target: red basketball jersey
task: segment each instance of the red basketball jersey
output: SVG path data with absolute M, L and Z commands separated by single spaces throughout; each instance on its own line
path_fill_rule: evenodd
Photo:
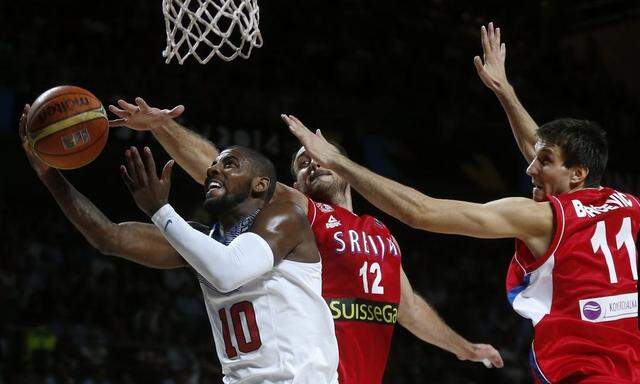
M 401 251 L 396 241 L 384 224 L 377 219 L 370 216 L 358 216 L 349 211 L 338 206 L 318 203 L 309 200 L 308 215 L 322 259 L 323 266 L 322 277 L 322 293 L 329 307 L 334 320 L 339 350 L 339 381 L 343 384 L 379 384 L 382 380 L 389 352 L 400 299 L 400 285 Z
M 533 321 L 535 333 L 530 355 L 530 361 L 536 382 L 547 383 L 640 383 L 640 332 L 638 328 L 637 260 L 636 243 L 640 222 L 640 206 L 635 197 L 605 187 L 586 189 L 549 197 L 555 219 L 555 232 L 548 253 L 536 260 L 523 242 L 516 240 L 516 251 L 510 266 L 507 279 L 508 298 L 517 312 Z

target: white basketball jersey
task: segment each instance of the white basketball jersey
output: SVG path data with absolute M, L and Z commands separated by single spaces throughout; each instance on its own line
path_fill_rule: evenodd
M 200 283 L 213 332 L 217 352 L 224 376 L 224 383 L 263 383 L 330 384 L 337 383 L 338 352 L 333 321 L 328 308 L 321 296 L 321 263 L 305 263 L 283 260 L 269 272 L 234 291 L 225 294 L 220 292 L 199 276 Z

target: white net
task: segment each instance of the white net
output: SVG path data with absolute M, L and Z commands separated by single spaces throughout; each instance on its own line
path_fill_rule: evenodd
M 192 56 L 203 65 L 216 56 L 226 61 L 230 61 L 239 56 L 245 59 L 249 57 L 253 48 L 262 46 L 262 39 L 259 28 L 259 8 L 256 0 L 163 0 L 163 11 L 165 18 L 167 45 L 163 53 L 167 64 L 175 57 L 179 64 L 183 64 L 188 57 Z

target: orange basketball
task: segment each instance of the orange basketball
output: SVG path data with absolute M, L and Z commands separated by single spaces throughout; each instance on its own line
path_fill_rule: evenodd
M 109 129 L 107 115 L 101 103 L 93 94 L 86 90 L 75 86 L 58 86 L 43 93 L 35 100 L 27 117 L 27 137 L 28 141 L 40 159 L 53 167 L 61 169 L 73 169 L 81 167 L 94 160 L 100 153 L 106 144 Z

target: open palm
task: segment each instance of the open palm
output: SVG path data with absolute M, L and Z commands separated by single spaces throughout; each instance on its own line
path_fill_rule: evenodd
M 113 105 L 108 106 L 110 111 L 119 117 L 119 119 L 110 121 L 110 127 L 125 126 L 134 130 L 143 131 L 147 131 L 159 126 L 166 122 L 179 116 L 184 112 L 184 106 L 179 105 L 171 109 L 162 109 L 151 107 L 140 97 L 135 97 L 135 105 L 122 100 L 118 100 L 119 108 Z
M 305 147 L 306 153 L 320 165 L 329 168 L 331 168 L 332 163 L 340 154 L 339 150 L 333 145 L 326 140 L 319 129 L 314 133 L 309 130 L 299 119 L 292 115 L 286 115 L 281 115 L 282 120 L 286 123 L 291 133 L 298 138 L 301 144 Z
M 494 28 L 493 23 L 489 23 L 488 27 L 481 26 L 481 39 L 483 51 L 483 60 L 478 56 L 474 57 L 474 63 L 479 76 L 485 85 L 492 90 L 495 91 L 505 86 L 508 82 L 505 68 L 506 48 L 505 44 L 500 42 L 500 28 Z

